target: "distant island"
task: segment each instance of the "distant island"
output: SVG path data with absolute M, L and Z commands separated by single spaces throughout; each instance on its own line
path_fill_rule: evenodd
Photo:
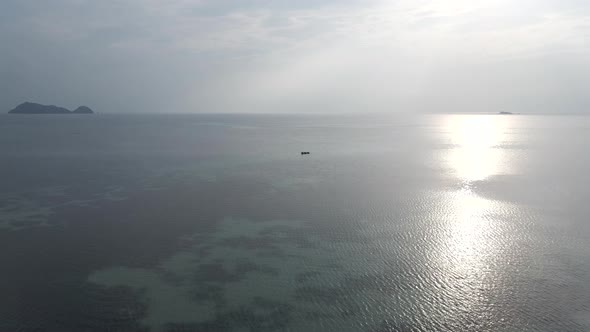
M 510 115 L 517 114 L 519 113 L 515 113 L 504 111 L 502 111 L 497 114 L 504 115 Z
M 71 111 L 65 108 L 52 105 L 43 105 L 35 103 L 28 102 L 24 102 L 8 112 L 10 114 L 91 114 L 95 113 L 88 107 L 84 106 L 79 107 L 73 111 Z

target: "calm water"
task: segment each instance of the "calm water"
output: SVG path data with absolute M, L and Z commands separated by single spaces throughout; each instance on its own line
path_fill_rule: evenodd
M 194 115 L 0 116 L 0 331 L 536 331 L 590 331 L 590 116 L 477 115 L 440 115 L 375 117 Z M 311 151 L 311 155 L 301 156 L 299 151 Z

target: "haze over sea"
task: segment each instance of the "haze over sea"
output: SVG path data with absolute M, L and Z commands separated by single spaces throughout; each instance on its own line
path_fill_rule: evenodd
M 590 116 L 463 114 L 415 115 L 96 115 L 90 116 L 0 116 L 0 331 L 402 331 L 590 331 L 590 203 L 590 153 Z

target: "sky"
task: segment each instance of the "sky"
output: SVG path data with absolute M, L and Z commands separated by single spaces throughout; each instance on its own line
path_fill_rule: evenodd
M 0 0 L 0 110 L 10 110 L 24 100 L 73 108 L 83 104 L 103 113 L 134 112 L 191 113 L 229 112 L 233 113 L 286 112 L 322 113 L 379 112 L 590 112 L 590 0 L 226 0 Z

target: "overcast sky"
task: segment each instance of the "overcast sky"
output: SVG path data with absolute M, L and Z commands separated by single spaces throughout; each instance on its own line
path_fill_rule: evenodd
M 0 0 L 0 108 L 6 111 L 26 100 L 75 108 L 83 103 L 101 112 L 394 112 L 402 111 L 453 112 L 507 111 L 538 112 L 590 112 L 590 0 L 584 0 L 179 0 Z

